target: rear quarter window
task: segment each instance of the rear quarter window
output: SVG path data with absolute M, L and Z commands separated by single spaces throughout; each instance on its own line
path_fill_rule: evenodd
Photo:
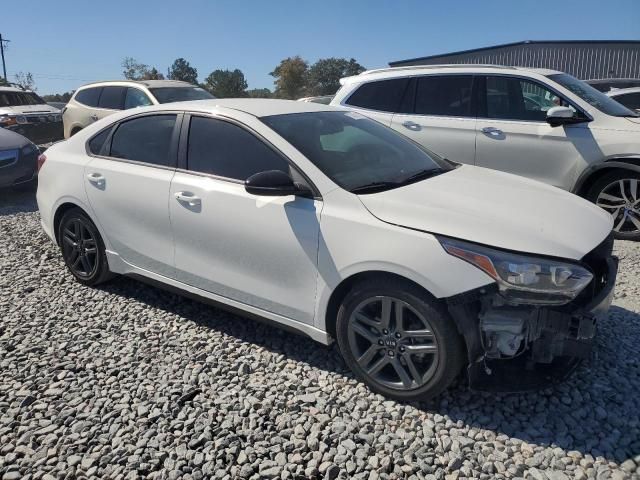
M 349 97 L 345 103 L 349 105 L 385 112 L 399 112 L 402 99 L 409 82 L 409 78 L 399 78 L 386 80 L 374 81 L 363 84 Z
M 102 87 L 96 87 L 84 89 L 79 91 L 73 99 L 78 102 L 87 106 L 93 107 L 97 107 Z

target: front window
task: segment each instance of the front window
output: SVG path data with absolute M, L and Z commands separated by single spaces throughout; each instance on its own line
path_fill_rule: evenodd
M 576 95 L 586 102 L 600 111 L 608 115 L 620 117 L 637 117 L 638 115 L 606 95 L 584 82 L 568 74 L 552 74 L 547 77 L 556 82 Z
M 0 91 L 0 107 L 24 106 L 33 105 L 41 105 L 47 103 L 36 94 L 32 92 Z
M 284 138 L 312 162 L 333 181 L 345 189 L 355 193 L 372 193 L 398 187 L 450 170 L 453 166 L 448 162 L 427 151 L 398 133 L 374 121 L 354 112 L 311 112 L 263 117 L 262 121 Z
M 151 88 L 150 90 L 160 104 L 175 102 L 201 100 L 214 99 L 215 97 L 205 90 L 199 87 L 191 86 L 184 87 L 171 87 Z

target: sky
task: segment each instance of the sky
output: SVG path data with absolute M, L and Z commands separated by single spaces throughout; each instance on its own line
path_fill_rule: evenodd
M 39 94 L 62 93 L 89 82 L 122 78 L 122 59 L 132 57 L 164 73 L 177 57 L 184 57 L 197 69 L 200 82 L 214 69 L 241 69 L 251 88 L 273 88 L 273 78 L 269 74 L 283 58 L 299 55 L 311 63 L 326 57 L 352 57 L 369 69 L 383 67 L 391 61 L 526 40 L 601 39 L 640 40 L 640 0 L 489 0 L 421 0 L 284 0 L 280 1 L 236 0 L 41 0 L 17 1 L 3 0 L 0 12 L 0 34 L 11 41 L 5 54 L 9 81 L 18 72 L 32 72 Z

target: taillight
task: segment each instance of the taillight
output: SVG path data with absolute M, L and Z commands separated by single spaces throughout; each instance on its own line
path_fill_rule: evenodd
M 38 173 L 44 164 L 47 158 L 45 154 L 40 154 L 37 159 L 37 171 Z

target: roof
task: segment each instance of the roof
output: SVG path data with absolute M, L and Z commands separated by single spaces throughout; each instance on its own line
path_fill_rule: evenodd
M 492 50 L 518 46 L 536 44 L 623 44 L 640 45 L 640 41 L 636 40 L 526 40 L 522 41 L 509 43 L 485 47 L 457 51 L 434 55 L 413 58 L 389 62 L 390 66 L 402 64 L 409 62 L 428 60 L 444 57 L 473 53 Z
M 536 73 L 540 75 L 549 75 L 560 73 L 559 71 L 547 69 L 497 65 L 473 64 L 444 64 L 440 65 L 417 65 L 392 67 L 365 71 L 358 75 L 343 78 L 339 81 L 343 85 L 377 79 L 394 78 L 414 75 L 427 72 L 430 73 L 476 73 L 480 71 L 484 73 L 498 73 L 522 71 Z
M 139 85 L 143 85 L 152 88 L 174 87 L 197 86 L 186 82 L 174 80 L 135 80 L 121 79 L 119 80 L 109 80 L 89 83 L 81 86 L 78 90 L 89 87 L 112 85 L 128 85 L 132 84 Z

